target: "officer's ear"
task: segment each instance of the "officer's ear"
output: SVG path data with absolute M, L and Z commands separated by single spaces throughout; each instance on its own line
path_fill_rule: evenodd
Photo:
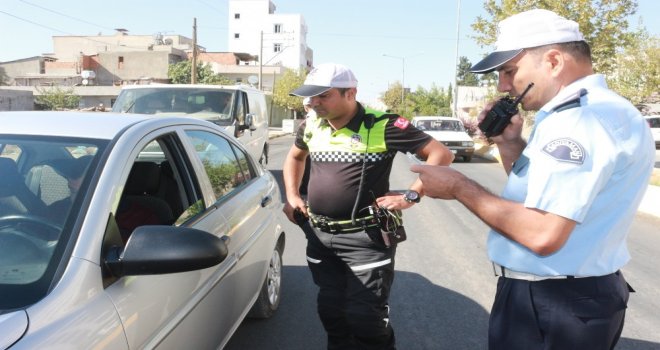
M 355 88 L 349 88 L 345 93 L 347 97 L 351 100 L 356 100 L 357 89 Z

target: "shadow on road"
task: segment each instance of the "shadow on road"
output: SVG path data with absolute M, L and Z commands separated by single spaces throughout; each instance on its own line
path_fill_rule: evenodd
M 391 310 L 390 317 L 400 349 L 486 349 L 488 312 L 475 302 L 455 292 L 433 284 L 421 275 L 409 272 L 397 271 L 390 301 Z M 245 350 L 258 349 L 286 349 L 295 350 L 326 349 L 325 333 L 316 313 L 316 298 L 317 288 L 313 283 L 307 266 L 284 266 L 283 273 L 282 300 L 278 311 L 273 318 L 266 320 L 247 319 L 240 326 L 225 349 Z

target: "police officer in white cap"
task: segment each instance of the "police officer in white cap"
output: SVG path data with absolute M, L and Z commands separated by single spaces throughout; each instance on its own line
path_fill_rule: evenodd
M 395 349 L 395 336 L 389 317 L 389 296 L 394 277 L 396 242 L 404 233 L 398 225 L 400 217 L 390 211 L 406 209 L 419 202 L 422 195 L 421 182 L 416 181 L 403 193 L 389 190 L 389 175 L 397 152 L 415 153 L 430 164 L 450 164 L 454 157 L 449 149 L 412 125 L 408 120 L 400 116 L 376 111 L 364 107 L 356 100 L 357 80 L 350 69 L 342 65 L 327 63 L 318 66 L 308 74 L 303 85 L 291 94 L 310 98 L 310 105 L 315 111 L 300 128 L 285 161 L 283 173 L 287 199 L 284 210 L 290 220 L 299 224 L 307 238 L 307 261 L 315 283 L 320 288 L 317 300 L 318 313 L 328 336 L 328 349 L 371 349 L 384 350 Z M 306 202 L 299 192 L 305 161 L 309 154 L 312 159 Z
M 510 17 L 500 22 L 496 50 L 470 69 L 475 73 L 499 72 L 498 90 L 517 97 L 534 82 L 521 102 L 525 110 L 537 110 L 534 128 L 528 141 L 521 136 L 523 119 L 516 114 L 502 133 L 491 138 L 498 148 L 509 180 L 500 198 L 455 170 L 437 166 L 413 166 L 412 170 L 419 173 L 425 194 L 430 197 L 458 200 L 491 227 L 488 239 L 488 253 L 499 281 L 490 319 L 489 349 L 612 349 L 620 337 L 630 290 L 620 270 L 630 259 L 626 244 L 629 228 L 648 183 L 654 161 L 654 146 L 649 129 L 640 113 L 631 103 L 607 88 L 604 77 L 593 72 L 590 50 L 576 23 L 547 10 L 531 10 Z M 493 106 L 491 102 L 478 118 L 482 122 Z

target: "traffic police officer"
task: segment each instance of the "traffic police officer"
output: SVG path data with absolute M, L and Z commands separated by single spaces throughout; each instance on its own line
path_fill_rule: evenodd
M 315 112 L 298 131 L 295 142 L 288 153 L 283 169 L 287 200 L 284 210 L 290 221 L 300 224 L 308 241 L 307 258 L 314 282 L 320 287 L 317 302 L 319 316 L 328 335 L 328 349 L 395 349 L 394 334 L 388 316 L 388 300 L 394 274 L 395 241 L 387 242 L 390 237 L 383 235 L 374 211 L 381 212 L 379 208 L 394 210 L 407 209 L 421 198 L 421 182 L 417 181 L 404 194 L 389 191 L 389 176 L 396 151 L 416 153 L 430 164 L 450 164 L 454 156 L 446 147 L 411 125 L 407 119 L 366 109 L 356 101 L 357 81 L 351 70 L 342 65 L 329 63 L 320 65 L 309 73 L 303 85 L 291 94 L 309 98 Z M 311 156 L 311 170 L 307 192 L 307 203 L 300 195 L 299 188 L 307 155 Z M 395 214 L 384 211 L 392 220 L 398 220 Z
M 630 226 L 648 183 L 654 160 L 653 140 L 644 119 L 633 105 L 607 88 L 604 77 L 593 72 L 589 45 L 585 41 L 576 23 L 547 10 L 532 10 L 509 17 L 500 23 L 496 50 L 470 69 L 476 73 L 499 72 L 498 90 L 519 96 L 530 83 L 535 83 L 522 100 L 525 110 L 538 110 L 533 131 L 527 142 L 521 138 L 522 118 L 516 114 L 500 136 L 492 137 L 499 149 L 503 165 L 510 177 L 500 199 L 456 171 L 442 167 L 413 166 L 412 170 L 420 173 L 425 194 L 434 198 L 457 199 L 489 225 L 488 252 L 498 279 L 497 290 L 490 317 L 489 344 L 491 349 L 611 349 L 619 339 L 622 330 L 629 289 L 619 269 L 630 259 L 625 242 Z M 492 103 L 479 115 L 481 121 L 492 107 Z

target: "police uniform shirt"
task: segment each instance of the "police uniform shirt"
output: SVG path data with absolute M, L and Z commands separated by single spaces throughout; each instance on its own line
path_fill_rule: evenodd
M 358 112 L 348 124 L 339 130 L 334 130 L 327 121 L 321 118 L 311 117 L 298 129 L 295 144 L 298 148 L 310 151 L 311 171 L 307 191 L 307 199 L 310 211 L 315 214 L 337 219 L 350 219 L 359 188 L 362 170 L 362 159 L 366 159 L 366 174 L 359 209 L 364 208 L 373 203 L 377 197 L 382 196 L 389 191 L 389 177 L 394 157 L 397 151 L 415 153 L 432 139 L 429 135 L 412 126 L 408 120 L 395 114 L 387 114 L 365 109 L 358 103 Z M 364 124 L 368 114 L 373 116 L 373 127 L 368 131 Z M 367 141 L 369 149 L 365 155 L 364 151 Z M 358 218 L 368 213 L 358 213 Z
M 603 75 L 591 75 L 575 82 L 564 89 L 537 113 L 535 127 L 529 141 L 520 158 L 514 164 L 502 196 L 507 199 L 522 203 L 528 208 L 535 208 L 576 221 L 577 225 L 564 246 L 550 256 L 540 256 L 521 245 L 491 230 L 488 240 L 488 250 L 491 260 L 512 270 L 543 276 L 563 275 L 586 276 L 599 276 L 615 272 L 630 260 L 625 241 L 629 228 L 648 183 L 655 157 L 653 143 L 649 129 L 637 109 L 626 100 L 607 89 Z

